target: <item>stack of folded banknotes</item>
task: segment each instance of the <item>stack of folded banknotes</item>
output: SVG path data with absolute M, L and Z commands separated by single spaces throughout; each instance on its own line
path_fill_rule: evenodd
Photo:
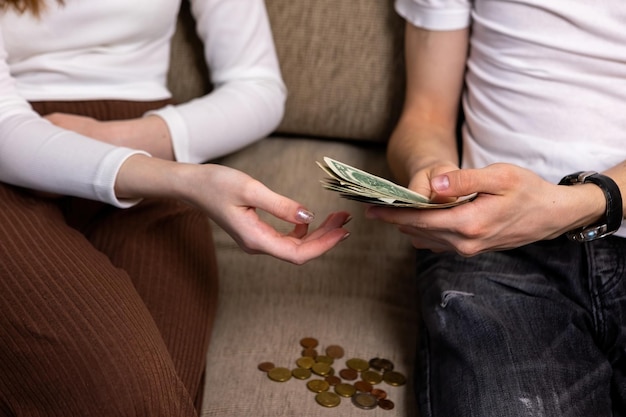
M 340 193 L 342 197 L 364 203 L 395 207 L 418 208 L 422 209 L 429 208 L 445 208 L 455 206 L 471 200 L 475 195 L 461 197 L 452 202 L 438 203 L 433 203 L 427 197 L 385 179 L 325 156 L 323 163 L 317 162 L 320 168 L 326 172 L 330 177 L 322 180 L 323 188 Z

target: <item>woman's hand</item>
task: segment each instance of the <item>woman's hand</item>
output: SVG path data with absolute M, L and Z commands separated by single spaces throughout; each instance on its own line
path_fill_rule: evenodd
M 331 213 L 318 228 L 309 233 L 309 225 L 313 220 L 313 214 L 297 202 L 273 192 L 258 181 L 239 171 L 223 166 L 211 164 L 202 165 L 177 163 L 136 155 L 128 159 L 120 170 L 116 184 L 117 195 L 122 198 L 161 197 L 171 197 L 183 200 L 201 209 L 231 236 L 244 251 L 253 254 L 264 253 L 295 264 L 302 264 L 325 253 L 347 237 L 349 233 L 343 227 L 351 218 L 347 212 Z M 261 219 L 256 210 L 262 210 L 295 226 L 291 231 L 283 234 Z
M 413 245 L 418 248 L 426 248 L 435 251 L 455 251 L 467 257 L 486 251 L 509 249 L 540 240 L 554 238 L 567 231 L 596 222 L 605 212 L 605 198 L 600 188 L 592 184 L 579 185 L 570 187 L 560 186 L 547 182 L 531 171 L 508 164 L 495 164 L 482 169 L 455 170 L 430 178 L 430 188 L 438 200 L 478 193 L 477 199 L 453 208 L 424 210 L 369 207 L 366 216 L 398 225 L 401 232 L 410 236 Z
M 222 166 L 172 163 L 173 155 L 169 133 L 164 121 L 159 116 L 149 116 L 138 119 L 102 122 L 88 117 L 57 113 L 45 117 L 51 122 L 60 127 L 115 145 L 144 150 L 156 157 L 152 158 L 142 155 L 134 155 L 127 160 L 119 171 L 115 187 L 118 197 L 133 199 L 151 197 L 179 198 L 204 210 L 218 224 L 248 253 L 265 253 L 296 264 L 302 264 L 325 253 L 350 234 L 342 227 L 349 219 L 349 214 L 345 212 L 332 213 L 318 228 L 310 233 L 308 224 L 313 220 L 312 215 L 299 203 L 273 192 L 259 182 L 239 171 Z M 256 209 L 260 209 L 295 225 L 290 233 L 282 234 L 258 217 Z
M 90 117 L 61 113 L 53 113 L 43 117 L 59 127 L 76 132 L 82 135 L 117 146 L 122 146 L 145 151 L 158 158 L 169 160 L 174 160 L 174 155 L 169 130 L 164 120 L 154 114 L 145 117 L 125 120 L 101 121 Z
M 348 232 L 341 227 L 349 220 L 349 213 L 342 212 L 330 214 L 318 228 L 309 233 L 309 223 L 313 221 L 314 216 L 299 203 L 275 193 L 256 180 L 237 170 L 215 165 L 198 167 L 210 167 L 210 172 L 200 173 L 195 179 L 197 186 L 193 193 L 192 203 L 210 213 L 212 219 L 222 227 L 239 245 L 245 251 L 252 254 L 265 253 L 296 264 L 302 264 L 326 252 L 348 236 Z M 294 225 L 291 232 L 282 234 L 258 217 L 257 208 Z

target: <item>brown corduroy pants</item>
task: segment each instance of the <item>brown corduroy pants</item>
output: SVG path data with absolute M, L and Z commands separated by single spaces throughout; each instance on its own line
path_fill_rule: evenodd
M 129 209 L 118 209 L 104 204 L 73 198 L 44 198 L 22 189 L 0 183 L 0 416 L 81 416 L 196 416 L 201 405 L 206 352 L 216 307 L 217 273 L 213 243 L 208 220 L 204 214 L 179 202 L 166 200 L 146 200 Z M 41 114 L 57 111 L 88 115 L 102 120 L 137 117 L 162 103 L 99 102 L 33 104 Z

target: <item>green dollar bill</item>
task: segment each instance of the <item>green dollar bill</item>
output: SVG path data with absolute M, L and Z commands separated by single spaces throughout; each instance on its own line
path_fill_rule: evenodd
M 335 160 L 328 157 L 323 157 L 327 167 L 339 178 L 357 185 L 371 190 L 376 193 L 401 200 L 405 202 L 429 203 L 429 199 L 424 196 L 390 181 Z
M 329 177 L 320 181 L 325 189 L 339 193 L 341 197 L 364 203 L 395 207 L 422 209 L 445 208 L 453 207 L 473 200 L 477 195 L 476 193 L 458 198 L 454 201 L 442 203 L 432 203 L 426 197 L 385 179 L 358 169 L 344 163 L 325 157 L 325 163 L 315 162 Z

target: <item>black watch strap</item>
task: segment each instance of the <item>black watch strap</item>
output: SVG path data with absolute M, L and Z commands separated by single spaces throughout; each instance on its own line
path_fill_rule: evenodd
M 614 233 L 620 228 L 623 217 L 623 210 L 621 193 L 616 183 L 609 177 L 593 171 L 581 171 L 565 176 L 559 183 L 559 185 L 571 185 L 587 183 L 592 183 L 600 187 L 604 193 L 606 200 L 606 210 L 604 219 L 598 224 L 585 227 L 568 232 L 567 235 L 569 239 L 579 242 L 584 242 L 599 239 L 610 235 Z

